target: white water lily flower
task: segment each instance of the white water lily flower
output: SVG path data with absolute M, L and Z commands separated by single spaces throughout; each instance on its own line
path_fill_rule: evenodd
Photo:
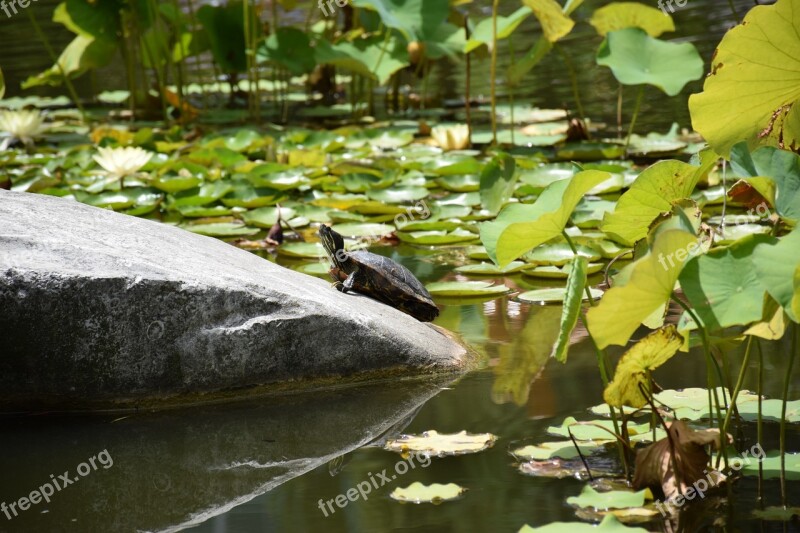
M 431 135 L 437 144 L 444 150 L 459 150 L 469 148 L 469 129 L 467 125 L 462 124 L 451 126 L 439 126 L 432 128 Z
M 8 135 L 17 139 L 26 144 L 31 144 L 34 138 L 40 135 L 46 128 L 43 124 L 44 118 L 40 111 L 36 110 L 18 110 L 14 111 L 6 110 L 0 112 L 0 131 Z
M 94 155 L 94 160 L 107 172 L 109 176 L 121 179 L 137 172 L 149 161 L 153 154 L 139 147 L 110 148 L 98 147 L 99 155 Z

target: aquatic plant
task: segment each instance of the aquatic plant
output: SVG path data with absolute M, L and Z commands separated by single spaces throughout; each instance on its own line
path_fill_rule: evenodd
M 11 141 L 15 139 L 26 145 L 31 145 L 47 128 L 44 123 L 44 117 L 40 111 L 35 110 L 8 110 L 0 111 L 0 134 L 10 138 Z

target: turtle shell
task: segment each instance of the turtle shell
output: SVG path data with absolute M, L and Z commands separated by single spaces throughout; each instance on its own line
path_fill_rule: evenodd
M 407 313 L 422 321 L 430 321 L 438 316 L 439 311 L 428 292 L 419 280 L 404 266 L 389 258 L 366 251 L 348 252 L 349 259 L 355 262 L 358 267 L 358 272 L 355 277 L 353 287 L 357 292 L 367 295 Z

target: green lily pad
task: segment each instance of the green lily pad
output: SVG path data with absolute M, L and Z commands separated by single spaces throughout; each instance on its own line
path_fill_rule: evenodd
M 625 149 L 624 145 L 617 143 L 583 141 L 585 142 L 567 143 L 556 149 L 556 157 L 561 160 L 590 161 L 619 159 L 625 156 Z
M 454 483 L 425 485 L 419 482 L 415 482 L 405 488 L 397 487 L 389 494 L 392 499 L 403 502 L 418 503 L 438 503 L 458 498 L 466 489 Z
M 546 429 L 548 434 L 565 438 L 569 438 L 570 430 L 576 441 L 587 441 L 606 440 L 613 437 L 613 422 L 610 420 L 595 420 L 591 421 L 591 425 L 586 423 L 580 424 L 574 417 L 567 417 L 560 426 L 551 426 Z M 636 424 L 629 423 L 627 427 L 632 440 L 646 442 L 652 440 L 652 431 L 648 423 Z M 663 429 L 659 428 L 656 433 L 656 440 L 666 436 L 666 434 Z
M 299 242 L 295 243 L 285 243 L 278 247 L 278 253 L 284 255 L 291 257 L 308 258 L 322 258 L 327 257 L 325 250 L 321 243 L 313 242 Z
M 463 274 L 472 275 L 505 275 L 517 272 L 529 266 L 525 263 L 520 261 L 514 261 L 502 268 L 492 263 L 485 263 L 464 265 L 456 268 L 455 271 Z
M 370 199 L 392 204 L 408 203 L 417 201 L 427 197 L 429 193 L 428 189 L 421 187 L 392 187 L 392 188 L 376 190 L 368 190 L 367 195 Z
M 776 422 L 780 422 L 782 415 L 783 404 L 782 400 L 776 399 L 770 399 L 761 401 L 762 416 L 762 420 L 770 420 Z M 749 421 L 756 421 L 758 416 L 758 401 L 747 401 L 742 403 L 737 396 L 737 410 L 742 419 Z M 800 422 L 800 400 L 795 400 L 786 402 L 786 415 L 785 420 L 789 423 L 796 423 Z
M 466 248 L 465 252 L 469 258 L 474 260 L 485 261 L 490 259 L 485 247 L 477 245 L 473 245 Z
M 216 181 L 211 183 L 207 183 L 199 187 L 182 191 L 173 195 L 171 204 L 176 207 L 187 206 L 195 206 L 206 205 L 218 200 L 230 192 L 233 188 L 231 184 L 223 181 Z
M 551 459 L 557 457 L 563 459 L 571 459 L 579 457 L 578 451 L 571 440 L 561 441 L 545 442 L 533 445 L 529 445 L 512 450 L 512 454 L 516 457 L 527 460 L 542 460 Z M 597 441 L 587 441 L 579 442 L 580 453 L 585 456 L 602 450 L 606 444 L 613 443 L 613 440 L 599 440 Z
M 774 521 L 793 521 L 800 517 L 800 507 L 787 507 L 787 508 L 775 506 L 771 506 L 764 509 L 755 509 L 752 514 L 754 518 L 761 520 Z
M 625 28 L 609 32 L 598 50 L 596 62 L 600 65 L 608 66 L 618 81 L 625 85 L 651 84 L 657 87 L 670 96 L 676 96 L 689 81 L 700 79 L 703 74 L 703 61 L 692 43 L 675 43 L 663 41 L 649 36 L 644 30 L 637 28 Z
M 361 224 L 357 223 L 351 223 L 347 224 L 338 224 L 332 227 L 334 230 L 345 237 L 357 238 L 368 237 L 373 237 L 378 238 L 382 236 L 388 235 L 394 232 L 394 227 L 386 224 L 370 223 L 365 223 Z
M 228 207 L 239 207 L 254 208 L 274 205 L 286 198 L 284 193 L 275 189 L 263 188 L 254 188 L 249 184 L 241 183 L 234 184 L 233 190 L 220 200 Z
M 645 501 L 645 489 L 637 492 L 629 491 L 618 491 L 598 492 L 589 485 L 585 485 L 580 495 L 567 498 L 567 503 L 579 507 L 589 507 L 597 509 L 604 509 L 636 507 L 640 507 L 644 505 Z
M 450 232 L 442 231 L 423 231 L 411 232 L 397 231 L 397 237 L 403 242 L 420 245 L 440 245 L 455 244 L 473 241 L 478 239 L 477 235 L 466 230 L 458 229 Z
M 240 223 L 228 222 L 219 222 L 221 223 L 198 224 L 186 224 L 179 226 L 189 231 L 203 235 L 217 237 L 249 236 L 257 234 L 260 230 L 257 228 L 252 228 Z
M 242 218 L 248 225 L 265 228 L 271 228 L 277 222 L 278 214 L 278 208 L 269 206 L 250 210 L 243 214 Z M 284 220 L 289 219 L 295 216 L 295 211 L 290 208 L 286 208 L 282 207 L 280 210 L 281 216 Z
M 471 434 L 464 431 L 453 434 L 441 434 L 434 430 L 428 430 L 419 435 L 404 435 L 396 439 L 391 439 L 386 442 L 385 449 L 403 454 L 411 452 L 422 453 L 439 457 L 475 453 L 485 450 L 493 446 L 498 437 L 489 433 Z
M 763 479 L 775 479 L 780 477 L 781 469 L 781 455 L 779 451 L 775 450 L 767 452 L 765 457 L 760 462 L 763 469 Z M 785 474 L 787 480 L 800 480 L 800 453 L 785 453 Z M 759 461 L 751 459 L 748 465 L 746 461 L 743 467 L 740 471 L 745 476 L 759 476 Z
M 218 217 L 231 215 L 234 211 L 233 209 L 223 206 L 186 205 L 177 207 L 178 212 L 184 217 L 189 218 L 195 218 Z M 251 224 L 247 221 L 244 221 L 253 227 L 257 224 Z
M 523 258 L 526 262 L 539 265 L 563 266 L 572 261 L 575 255 L 570 246 L 566 243 L 556 243 L 554 244 L 547 244 L 539 246 L 532 251 L 525 254 Z M 575 246 L 579 256 L 585 257 L 589 261 L 595 261 L 601 257 L 596 251 L 591 248 L 583 246 Z
M 425 285 L 430 295 L 444 297 L 471 297 L 501 295 L 510 292 L 510 289 L 504 285 L 495 285 L 491 282 L 475 281 L 469 281 L 465 282 L 436 282 Z
M 758 224 L 738 224 L 723 227 L 725 228 L 717 228 L 717 233 L 715 240 L 716 244 L 721 245 L 728 245 L 752 235 L 763 235 L 771 232 L 771 227 Z
M 538 266 L 534 268 L 527 268 L 522 271 L 523 275 L 537 278 L 558 279 L 567 279 L 571 270 L 571 263 L 567 263 L 563 267 L 555 266 Z M 602 263 L 589 263 L 587 266 L 587 274 L 590 275 L 598 272 L 602 270 L 604 266 Z
M 558 288 L 541 289 L 529 291 L 520 294 L 516 297 L 522 301 L 528 303 L 559 303 L 563 302 L 567 294 L 567 289 L 564 287 Z M 593 298 L 596 300 L 602 297 L 604 291 L 591 287 L 590 292 Z M 588 300 L 584 293 L 583 302 Z
M 297 271 L 310 275 L 323 277 L 328 278 L 330 268 L 330 264 L 321 262 L 315 262 L 302 265 L 296 268 Z
M 539 527 L 531 527 L 526 525 L 521 528 L 518 533 L 647 533 L 647 529 L 636 527 L 628 527 L 623 524 L 612 514 L 607 514 L 598 525 L 581 522 L 555 522 Z

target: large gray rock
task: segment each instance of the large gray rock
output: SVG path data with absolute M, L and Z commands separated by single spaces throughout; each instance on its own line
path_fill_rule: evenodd
M 353 375 L 366 372 L 415 372 L 433 369 L 456 369 L 465 366 L 466 350 L 441 330 L 368 298 L 338 293 L 322 280 L 291 271 L 217 240 L 158 223 L 47 196 L 0 191 L 0 409 L 23 409 L 54 404 L 64 407 L 111 402 L 134 402 L 203 393 L 309 378 Z

